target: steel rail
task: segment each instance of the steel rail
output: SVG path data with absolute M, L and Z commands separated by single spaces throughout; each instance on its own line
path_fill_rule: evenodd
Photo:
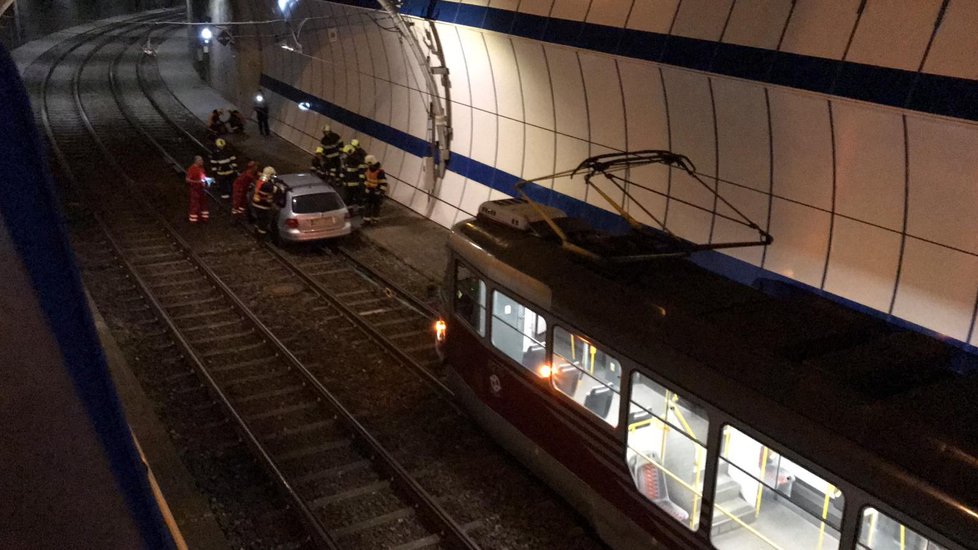
M 384 470 L 397 482 L 396 486 L 409 496 L 411 500 L 424 506 L 418 513 L 426 515 L 431 523 L 435 523 L 439 528 L 438 534 L 454 548 L 479 549 L 478 545 L 452 517 L 349 411 L 336 397 L 332 395 L 292 352 L 274 334 L 204 261 L 167 221 L 145 202 L 141 195 L 134 191 L 135 182 L 129 178 L 95 132 L 81 102 L 76 78 L 74 90 L 77 103 L 84 122 L 101 152 L 122 176 L 129 194 L 170 236 L 183 251 L 185 255 L 235 307 L 278 351 L 337 412 L 349 431 L 367 445 L 372 452 L 376 464 Z M 295 498 L 304 512 L 315 518 L 277 469 L 279 479 Z M 335 542 L 324 532 L 327 547 L 335 548 Z M 272 458 L 264 452 L 262 457 Z
M 270 243 L 262 242 L 262 246 L 269 252 L 285 267 L 294 273 L 356 325 L 380 346 L 397 359 L 414 370 L 430 385 L 449 399 L 449 403 L 456 411 L 461 412 L 460 408 L 454 400 L 455 394 L 446 384 L 382 333 L 373 327 L 355 311 L 340 300 L 321 283 L 289 259 L 285 253 Z M 431 320 L 437 319 L 438 314 L 395 284 L 382 277 L 379 273 L 353 258 L 347 252 L 343 251 L 344 256 L 374 279 L 395 292 L 399 300 L 411 309 L 418 310 Z M 158 112 L 168 123 L 197 145 L 199 149 L 206 152 L 207 148 L 190 132 L 176 123 L 151 95 L 141 74 L 139 76 L 140 86 L 144 94 Z M 182 170 L 179 164 L 158 141 L 150 136 L 143 130 L 143 134 L 164 157 L 177 168 Z M 212 199 L 218 202 L 224 202 L 212 195 Z
M 315 535 L 314 540 L 319 547 L 329 550 L 339 550 L 339 546 L 325 530 L 313 512 L 308 508 L 243 419 L 232 406 L 228 398 L 208 372 L 201 357 L 196 353 L 158 301 L 145 282 L 125 256 L 106 225 L 98 214 L 93 215 L 117 256 L 132 276 L 144 295 L 170 330 L 171 334 L 191 360 L 195 368 L 207 383 L 209 388 L 225 408 L 227 413 L 235 420 L 249 445 L 257 454 L 263 464 L 278 482 L 278 486 L 294 503 L 300 511 L 304 521 Z M 79 89 L 80 74 L 86 63 L 100 48 L 96 48 L 80 63 L 74 75 L 72 93 L 82 122 L 100 150 L 129 185 L 133 183 L 109 153 L 96 133 L 82 104 Z M 54 136 L 47 110 L 47 84 L 57 65 L 72 51 L 85 44 L 84 40 L 58 58 L 52 65 L 42 86 L 45 99 L 43 113 L 45 129 L 55 155 L 65 171 L 67 177 L 74 186 L 78 184 L 65 155 Z

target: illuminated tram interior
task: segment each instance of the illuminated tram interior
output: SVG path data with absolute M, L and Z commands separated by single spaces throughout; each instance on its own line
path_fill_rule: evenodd
M 714 547 L 721 550 L 743 550 L 761 548 L 792 550 L 826 550 L 840 548 L 841 519 L 847 501 L 842 491 L 827 480 L 782 455 L 776 447 L 768 446 L 733 426 L 722 425 L 721 450 L 708 449 L 707 440 L 710 424 L 707 412 L 687 397 L 634 369 L 626 380 L 630 387 L 625 461 L 638 493 L 658 507 L 667 516 L 692 531 L 698 530 L 703 500 L 705 472 L 710 454 L 719 454 L 709 535 Z M 604 350 L 586 335 L 560 325 L 503 291 L 489 288 L 479 275 L 461 262 L 456 262 L 454 311 L 480 337 L 488 337 L 493 347 L 538 377 L 548 379 L 555 390 L 613 428 L 619 423 L 624 365 L 610 350 Z M 939 545 L 871 506 L 863 510 L 856 548 L 870 550 L 944 550 Z M 493 312 L 486 325 L 486 308 Z

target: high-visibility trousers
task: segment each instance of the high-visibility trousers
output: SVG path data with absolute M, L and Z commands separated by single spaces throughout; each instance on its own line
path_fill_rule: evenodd
M 204 186 L 202 182 L 192 182 L 190 186 L 188 219 L 192 224 L 200 220 L 207 221 L 209 218 L 208 200 L 204 191 Z

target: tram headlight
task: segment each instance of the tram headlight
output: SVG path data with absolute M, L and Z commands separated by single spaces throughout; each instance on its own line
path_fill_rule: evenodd
M 537 375 L 542 378 L 550 378 L 552 373 L 552 369 L 551 365 L 547 363 L 544 363 L 537 367 L 536 372 Z
M 446 334 L 447 326 L 443 320 L 439 319 L 434 325 L 434 328 L 437 342 L 440 343 L 444 342 L 446 338 Z

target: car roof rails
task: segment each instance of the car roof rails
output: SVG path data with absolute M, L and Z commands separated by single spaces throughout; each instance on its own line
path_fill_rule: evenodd
M 515 186 L 518 196 L 531 205 L 562 243 L 563 248 L 593 260 L 614 263 L 630 263 L 659 258 L 687 256 L 699 251 L 756 246 L 767 246 L 773 242 L 773 237 L 724 198 L 717 189 L 703 181 L 688 157 L 665 150 L 643 150 L 631 152 L 612 153 L 588 157 L 575 168 L 536 179 L 519 181 Z M 682 170 L 714 196 L 714 208 L 709 208 L 686 201 L 681 201 L 685 205 L 757 232 L 757 240 L 696 243 L 675 234 L 631 192 L 630 188 L 641 190 L 643 194 L 654 194 L 673 200 L 678 200 L 671 191 L 664 193 L 653 188 L 628 180 L 631 168 L 660 163 L 672 169 Z M 526 187 L 540 181 L 573 176 L 584 173 L 584 183 L 599 195 L 617 212 L 631 229 L 627 235 L 615 235 L 594 231 L 567 232 L 559 221 L 555 220 L 551 209 L 532 199 Z M 621 202 L 617 201 L 591 179 L 599 174 L 621 193 Z M 636 220 L 625 206 L 626 199 L 633 212 L 637 208 L 659 227 L 650 227 Z M 716 207 L 721 202 L 732 214 L 720 212 Z

